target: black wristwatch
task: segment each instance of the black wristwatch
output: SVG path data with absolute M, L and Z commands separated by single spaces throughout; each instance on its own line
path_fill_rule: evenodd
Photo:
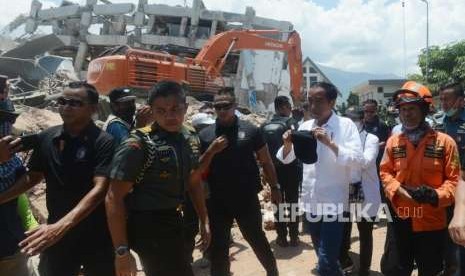
M 128 246 L 124 245 L 120 246 L 118 246 L 115 250 L 115 254 L 118 256 L 123 256 L 127 254 L 130 250 Z

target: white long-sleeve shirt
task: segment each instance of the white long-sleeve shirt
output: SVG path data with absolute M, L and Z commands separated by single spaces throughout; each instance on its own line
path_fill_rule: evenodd
M 361 209 L 366 210 L 368 217 L 376 217 L 381 203 L 380 188 L 380 182 L 377 171 L 376 161 L 379 150 L 379 140 L 377 136 L 365 132 L 366 136 L 365 141 L 362 140 L 363 157 L 359 167 L 354 166 L 351 171 L 351 183 L 362 182 L 362 188 L 364 193 L 365 199 L 361 205 Z M 365 215 L 361 213 L 360 215 Z
M 349 186 L 351 181 L 350 172 L 352 166 L 357 166 L 361 163 L 362 157 L 361 140 L 356 126 L 350 119 L 338 116 L 333 113 L 326 124 L 322 126 L 338 147 L 338 156 L 330 148 L 318 141 L 317 146 L 318 161 L 313 164 L 303 164 L 303 176 L 302 191 L 300 199 L 301 207 L 306 214 L 317 215 L 336 215 L 348 210 Z M 293 148 L 285 158 L 283 156 L 283 147 L 281 147 L 276 154 L 277 159 L 286 164 L 292 163 L 296 157 Z M 311 130 L 318 126 L 315 120 L 310 120 L 303 123 L 298 130 Z

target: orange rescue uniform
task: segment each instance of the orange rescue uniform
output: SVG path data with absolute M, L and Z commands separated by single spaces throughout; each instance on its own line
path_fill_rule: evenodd
M 416 148 L 404 134 L 398 134 L 389 138 L 387 142 L 384 155 L 380 165 L 380 174 L 386 196 L 391 202 L 392 206 L 399 217 L 403 219 L 411 218 L 412 222 L 412 230 L 416 232 L 441 230 L 447 228 L 446 213 L 446 207 L 452 205 L 454 201 L 454 196 L 460 173 L 460 168 L 457 147 L 455 141 L 446 134 L 429 129 Z M 396 193 L 401 185 L 412 188 L 417 188 L 423 185 L 434 188 L 438 195 L 439 202 L 437 207 L 427 204 L 420 204 L 414 201 L 412 202 L 399 197 Z

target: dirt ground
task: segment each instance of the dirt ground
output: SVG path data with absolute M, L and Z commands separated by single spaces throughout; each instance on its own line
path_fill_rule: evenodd
M 317 258 L 308 234 L 300 234 L 301 243 L 299 247 L 293 247 L 281 248 L 275 243 L 276 235 L 275 231 L 266 231 L 267 237 L 271 244 L 272 249 L 277 260 L 280 273 L 281 276 L 318 275 L 315 270 L 317 261 Z M 249 276 L 266 275 L 264 270 L 261 266 L 248 244 L 243 238 L 238 228 L 233 229 L 234 242 L 230 249 L 230 255 L 233 260 L 231 263 L 231 270 L 235 276 Z M 380 261 L 384 246 L 386 231 L 386 227 L 384 223 L 377 224 L 373 232 L 374 242 L 372 266 L 372 276 L 381 275 L 380 271 Z M 352 236 L 351 256 L 355 263 L 358 264 L 358 252 L 359 248 L 358 231 L 356 225 L 354 224 Z M 200 276 L 205 276 L 210 275 L 208 269 L 201 269 L 196 262 L 201 256 L 197 249 L 194 255 L 194 264 L 193 264 L 195 275 Z

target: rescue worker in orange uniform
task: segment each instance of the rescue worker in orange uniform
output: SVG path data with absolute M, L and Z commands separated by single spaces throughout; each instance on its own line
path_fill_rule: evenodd
M 401 121 L 403 125 L 402 132 L 393 136 L 387 141 L 385 153 L 380 166 L 380 174 L 386 196 L 394 212 L 390 224 L 395 245 L 392 253 L 397 256 L 391 259 L 387 271 L 382 271 L 388 276 L 404 276 L 411 275 L 415 262 L 418 266 L 419 276 L 429 276 L 438 275 L 443 269 L 444 250 L 447 231 L 446 208 L 453 203 L 455 191 L 460 173 L 460 169 L 457 146 L 453 139 L 444 133 L 435 131 L 426 123 L 425 118 L 432 103 L 432 97 L 428 87 L 413 81 L 408 81 L 394 94 L 393 99 L 399 111 Z

